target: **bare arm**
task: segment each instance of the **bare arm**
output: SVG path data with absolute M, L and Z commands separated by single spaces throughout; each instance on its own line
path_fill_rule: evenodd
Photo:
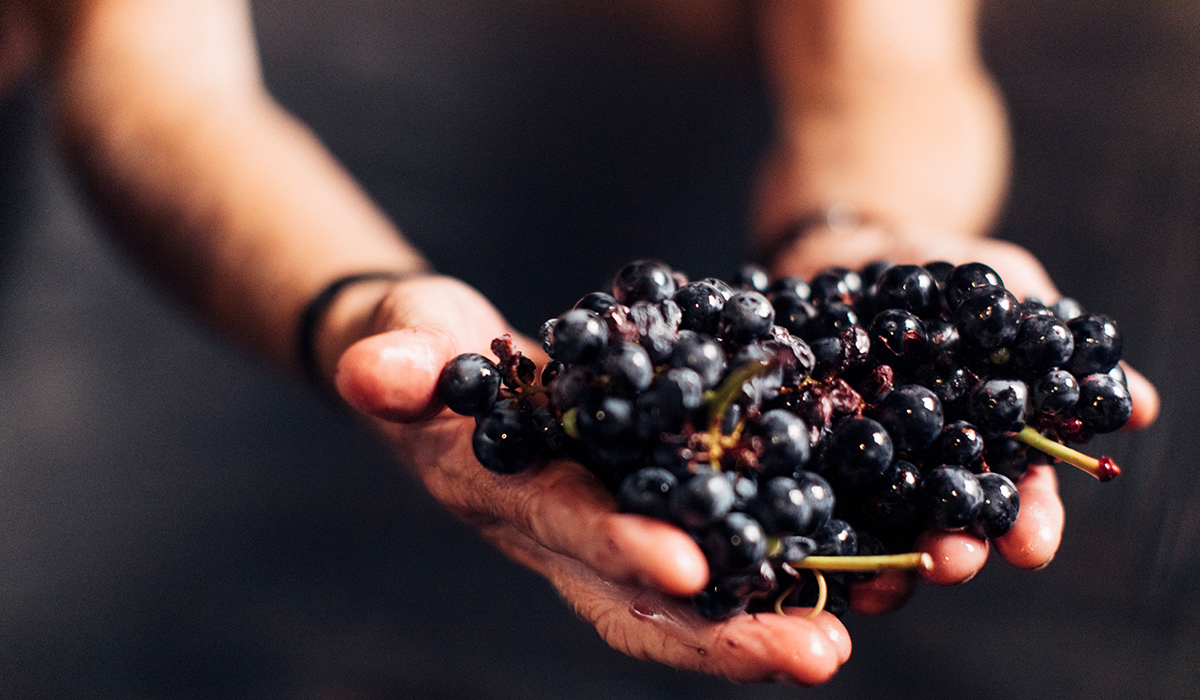
M 365 270 L 415 270 L 426 264 L 306 128 L 278 107 L 262 87 L 246 4 L 237 0 L 105 0 L 43 9 L 41 25 L 51 58 L 53 115 L 68 152 L 113 228 L 141 259 L 209 322 L 281 367 L 296 368 L 295 333 L 301 309 L 330 279 Z M 364 309 L 382 297 L 381 285 L 366 285 L 345 296 L 329 319 L 331 333 L 322 334 L 322 356 L 330 366 L 346 342 L 339 335 L 361 335 Z

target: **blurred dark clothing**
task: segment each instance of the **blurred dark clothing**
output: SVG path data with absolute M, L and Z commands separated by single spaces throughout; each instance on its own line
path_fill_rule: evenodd
M 64 171 L 29 86 L 0 107 L 0 698 L 783 698 L 799 694 L 792 688 L 737 685 L 632 660 L 614 652 L 557 600 L 548 584 L 505 560 L 432 502 L 358 426 L 303 387 L 262 368 L 198 327 L 115 251 Z M 1034 2 L 984 4 L 985 51 L 1010 103 L 1015 133 L 1017 172 L 1000 233 L 1040 256 L 1065 292 L 1121 321 L 1129 359 L 1159 384 L 1164 417 L 1145 434 L 1109 437 L 1098 444 L 1126 467 L 1123 478 L 1102 486 L 1074 470 L 1059 472 L 1068 523 L 1059 557 L 1046 571 L 1026 573 L 996 560 L 967 586 L 923 590 L 907 608 L 886 618 L 846 618 L 856 646 L 851 661 L 830 684 L 804 693 L 819 698 L 1175 698 L 1200 696 L 1200 486 L 1192 471 L 1200 440 L 1191 405 L 1200 393 L 1200 182 L 1200 14 L 1188 2 L 1073 1 L 1046 7 Z M 620 264 L 637 257 L 659 257 L 695 276 L 726 275 L 740 262 L 750 181 L 769 132 L 768 104 L 750 64 L 709 65 L 653 45 L 647 36 L 582 14 L 558 15 L 537 3 L 361 1 L 341 4 L 264 0 L 255 8 L 267 79 L 280 101 L 310 125 L 440 269 L 475 284 L 526 331 L 604 283 Z

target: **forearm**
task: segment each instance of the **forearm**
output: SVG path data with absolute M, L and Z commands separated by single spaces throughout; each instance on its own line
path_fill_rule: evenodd
M 1008 138 L 1003 105 L 978 55 L 975 2 L 935 0 L 895 3 L 884 0 L 767 0 L 757 5 L 756 24 L 761 62 L 776 105 L 776 140 L 760 181 L 754 225 L 757 251 L 779 248 L 791 223 L 835 203 L 846 203 L 896 233 L 978 236 L 988 231 L 1001 203 L 1008 176 Z
M 55 16 L 45 25 L 52 50 L 53 113 L 68 152 L 116 232 L 149 268 L 218 329 L 283 367 L 296 368 L 295 337 L 301 309 L 332 279 L 363 270 L 414 270 L 425 264 L 310 133 L 276 105 L 262 89 L 246 7 L 239 2 L 206 0 L 127 0 L 85 4 L 76 12 Z M 363 311 L 339 309 L 337 326 L 358 323 Z M 369 304 L 362 296 L 349 295 L 346 303 Z

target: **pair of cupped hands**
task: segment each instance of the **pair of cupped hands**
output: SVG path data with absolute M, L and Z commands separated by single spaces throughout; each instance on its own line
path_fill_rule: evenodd
M 546 577 L 570 606 L 614 648 L 635 657 L 746 682 L 775 680 L 814 685 L 829 679 L 850 656 L 852 640 L 839 619 L 824 611 L 811 621 L 794 609 L 791 614 L 743 614 L 726 621 L 710 622 L 693 611 L 687 598 L 699 592 L 709 579 L 706 560 L 695 542 L 681 530 L 663 521 L 618 512 L 613 496 L 582 466 L 564 458 L 510 476 L 484 470 L 472 453 L 473 420 L 445 410 L 435 396 L 435 383 L 444 364 L 462 351 L 486 353 L 493 338 L 512 333 L 528 356 L 545 362 L 538 344 L 518 335 L 477 291 L 452 278 L 432 276 L 403 281 L 391 289 L 376 312 L 373 334 L 355 343 L 342 355 L 335 380 L 339 393 L 352 407 L 371 417 L 404 464 L 413 469 L 432 495 L 516 561 Z M 994 266 L 1017 296 L 1054 300 L 1059 295 L 1037 261 L 1022 249 L 997 240 L 931 239 L 929 244 L 898 248 L 885 231 L 865 229 L 812 245 L 852 245 L 860 257 L 880 248 L 896 260 L 965 262 L 978 259 Z M 1053 466 L 1032 466 L 1018 484 L 1022 508 L 1013 530 L 993 542 L 1000 555 L 1015 566 L 1034 570 L 1051 562 L 1060 541 L 1064 516 Z M 990 544 L 965 533 L 929 531 L 916 546 L 931 555 L 935 565 L 920 576 L 933 584 L 950 585 L 970 580 L 987 561 Z M 851 610 L 866 614 L 884 613 L 902 606 L 918 583 L 914 574 L 887 571 L 872 580 L 850 584 Z M 1139 428 L 1153 420 L 1158 405 L 1154 389 L 1140 374 L 1127 371 L 1135 408 L 1129 427 Z
M 691 537 L 669 523 L 618 511 L 613 497 L 583 466 L 562 458 L 514 475 L 498 475 L 483 469 L 472 453 L 473 420 L 444 410 L 434 395 L 442 365 L 461 352 L 487 353 L 493 338 L 512 333 L 528 356 L 544 362 L 541 347 L 516 333 L 482 295 L 455 279 L 431 276 L 396 283 L 375 311 L 372 333 L 343 352 L 334 381 L 340 394 L 354 408 L 369 417 L 436 499 L 476 528 L 509 557 L 546 577 L 566 602 L 614 648 L 635 657 L 744 682 L 779 681 L 810 685 L 828 680 L 851 655 L 851 637 L 839 619 L 825 611 L 808 620 L 802 610 L 738 616 L 718 623 L 701 618 L 688 602 L 709 580 L 705 558 Z M 1007 172 L 1007 131 L 1001 106 L 990 83 L 980 78 L 944 86 L 923 78 L 906 87 L 897 99 L 881 99 L 878 89 L 781 120 L 778 137 L 760 175 L 754 226 L 757 231 L 781 230 L 791 217 L 825 203 L 864 195 L 890 214 L 892 226 L 860 225 L 847 230 L 816 227 L 798 241 L 778 245 L 771 273 L 806 277 L 832 264 L 856 269 L 874 260 L 908 263 L 981 261 L 993 266 L 1016 296 L 1052 302 L 1061 296 L 1040 263 L 1026 250 L 1002 241 L 969 235 L 986 229 L 1000 201 Z M 919 576 L 930 584 L 951 585 L 970 580 L 985 564 L 992 544 L 1011 565 L 1032 570 L 1048 565 L 1059 545 L 1064 517 L 1053 466 L 1032 466 L 1018 484 L 1021 506 L 1014 529 L 992 543 L 961 533 L 927 532 L 916 546 L 931 555 L 934 567 Z M 876 615 L 900 608 L 919 584 L 916 574 L 887 572 L 849 587 L 851 610 Z M 1126 368 L 1134 408 L 1128 428 L 1142 428 L 1154 420 L 1159 402 L 1153 386 L 1134 370 Z

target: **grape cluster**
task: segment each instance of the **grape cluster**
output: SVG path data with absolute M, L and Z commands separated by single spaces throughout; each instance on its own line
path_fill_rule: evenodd
M 539 371 L 506 337 L 492 342 L 497 361 L 471 353 L 448 362 L 439 381 L 439 395 L 453 411 L 477 418 L 473 444 L 477 459 L 492 472 L 513 473 L 542 458 L 566 455 L 585 465 L 614 493 L 623 510 L 671 521 L 692 535 L 710 562 L 711 582 L 692 602 L 706 618 L 723 619 L 791 592 L 792 602 L 811 603 L 816 588 L 831 611 L 845 604 L 838 577 L 811 587 L 802 569 L 838 570 L 828 557 L 875 557 L 911 552 L 917 534 L 929 527 L 997 538 L 1013 527 L 1020 506 L 1014 482 L 1044 450 L 1107 479 L 1119 472 L 1110 459 L 1092 460 L 1064 446 L 1122 426 L 1131 413 L 1131 399 L 1119 365 L 1123 343 L 1113 321 L 1065 298 L 1052 306 L 1014 297 L 994 270 L 980 263 L 909 265 L 874 263 L 860 270 L 828 269 L 806 281 L 789 277 L 771 281 L 760 268 L 745 266 L 728 282 L 713 278 L 692 281 L 660 262 L 633 261 L 616 274 L 610 291 L 592 292 L 540 329 L 544 348 L 552 360 Z

